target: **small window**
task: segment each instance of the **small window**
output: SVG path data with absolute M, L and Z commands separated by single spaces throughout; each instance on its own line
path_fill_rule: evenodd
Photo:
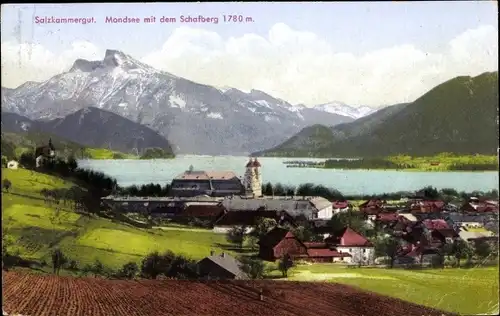
M 363 249 L 363 253 L 366 253 L 366 249 Z

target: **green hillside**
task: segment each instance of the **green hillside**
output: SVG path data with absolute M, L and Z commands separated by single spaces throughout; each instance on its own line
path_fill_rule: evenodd
M 282 144 L 275 148 L 269 150 L 266 154 L 256 153 L 253 155 L 260 156 L 280 156 L 286 153 L 293 153 L 288 156 L 303 157 L 308 157 L 316 155 L 323 155 L 327 156 L 330 150 L 330 146 L 333 136 L 332 130 L 326 126 L 317 124 L 317 125 L 310 126 L 305 128 Z
M 92 215 L 76 213 L 70 203 L 47 203 L 47 199 L 41 194 L 42 189 L 52 190 L 78 186 L 72 181 L 26 169 L 13 170 L 2 168 L 2 182 L 7 178 L 12 184 L 8 190 L 2 189 L 2 230 L 3 240 L 9 253 L 18 255 L 24 259 L 50 263 L 52 250 L 59 248 L 72 260 L 76 260 L 80 269 L 87 264 L 93 264 L 96 259 L 102 262 L 105 267 L 115 269 L 130 261 L 138 263 L 150 252 L 170 250 L 196 259 L 200 259 L 210 254 L 210 249 L 219 252 L 226 251 L 219 245 L 227 245 L 225 235 L 202 229 L 193 230 L 169 227 L 165 230 L 136 228 L 129 225 Z
M 388 110 L 384 109 L 364 118 L 348 123 L 333 127 L 331 138 L 326 135 L 319 144 L 316 136 L 305 129 L 282 144 L 272 149 L 254 154 L 264 156 L 315 157 L 383 157 L 403 154 L 414 156 L 432 156 L 444 152 L 467 155 L 476 154 L 495 155 L 498 142 L 497 111 L 498 107 L 498 72 L 487 72 L 476 77 L 460 76 L 437 86 L 410 104 L 394 106 Z M 312 146 L 308 144 L 313 143 L 318 146 Z
M 2 156 L 5 156 L 9 159 L 18 159 L 23 152 L 32 151 L 38 146 L 46 145 L 51 138 L 53 144 L 57 151 L 59 157 L 66 157 L 73 154 L 76 158 L 103 159 L 135 158 L 135 156 L 117 152 L 102 148 L 88 148 L 79 144 L 61 138 L 52 134 L 36 132 L 26 132 L 24 133 L 2 133 L 1 146 Z

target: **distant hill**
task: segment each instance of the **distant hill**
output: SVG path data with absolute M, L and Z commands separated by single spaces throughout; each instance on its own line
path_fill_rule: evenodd
M 498 143 L 498 72 L 487 72 L 476 77 L 464 76 L 454 78 L 437 86 L 412 103 L 395 105 L 381 110 L 352 122 L 330 127 L 331 135 L 326 132 L 326 127 L 305 128 L 282 144 L 269 150 L 252 154 L 257 156 L 318 157 L 374 157 L 404 154 L 415 156 L 433 155 L 444 152 L 463 154 L 496 154 Z M 313 131 L 323 130 L 320 137 Z
M 2 132 L 1 145 L 1 154 L 11 159 L 18 158 L 23 151 L 32 151 L 39 146 L 46 145 L 51 138 L 53 144 L 57 151 L 59 156 L 66 157 L 72 154 L 78 158 L 90 156 L 85 146 L 63 139 L 55 135 L 38 132 L 24 132 L 26 131 L 16 133 Z
M 146 151 L 149 148 L 161 148 L 166 154 L 173 154 L 170 143 L 165 138 L 149 128 L 129 120 L 111 112 L 102 110 L 94 107 L 89 107 L 75 112 L 64 117 L 48 121 L 35 121 L 13 113 L 2 112 L 2 131 L 9 132 L 34 135 L 38 134 L 43 135 L 52 135 L 87 147 L 98 148 L 104 148 L 115 151 L 139 155 Z M 46 143 L 48 138 L 42 141 Z

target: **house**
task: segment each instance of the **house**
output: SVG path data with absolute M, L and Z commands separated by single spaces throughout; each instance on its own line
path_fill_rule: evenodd
M 333 214 L 335 214 L 343 212 L 347 212 L 351 206 L 350 205 L 348 201 L 342 200 L 344 201 L 336 201 L 332 202 L 332 206 Z
M 435 200 L 422 200 L 418 201 L 413 201 L 410 205 L 410 209 L 412 213 L 438 213 L 443 211 L 446 205 L 447 204 L 443 201 Z
M 327 243 L 303 242 L 301 241 L 293 235 L 293 233 L 286 229 L 275 227 L 259 240 L 259 257 L 264 260 L 273 262 L 281 258 L 286 255 L 290 256 L 292 260 L 301 260 L 311 262 L 335 262 L 344 261 L 343 259 L 351 256 L 350 254 L 333 249 Z
M 445 218 L 449 225 L 457 229 L 461 227 L 472 228 L 479 228 L 484 227 L 491 222 L 496 224 L 495 217 L 487 213 L 478 213 L 474 214 L 468 213 L 463 214 L 461 213 L 449 213 Z
M 231 210 L 224 213 L 217 219 L 215 221 L 213 225 L 214 226 L 213 231 L 216 233 L 226 233 L 235 227 L 241 227 L 246 226 L 246 231 L 250 232 L 256 224 L 259 219 L 263 218 L 274 219 L 277 223 L 282 225 L 288 223 L 294 226 L 294 219 L 285 211 L 266 210 L 263 208 L 256 210 L 241 210 L 235 211 Z
M 170 195 L 178 197 L 190 197 L 202 195 L 215 196 L 213 197 L 222 196 L 220 197 L 242 194 L 245 192 L 241 179 L 237 177 L 235 173 L 231 171 L 200 171 L 194 170 L 190 169 L 181 174 L 177 175 L 172 181 Z
M 375 223 L 385 227 L 388 227 L 394 225 L 399 219 L 399 215 L 396 213 L 381 213 L 377 214 L 374 221 Z
M 266 210 L 280 211 L 283 210 L 293 217 L 296 218 L 300 217 L 309 220 L 320 218 L 329 219 L 333 216 L 333 210 L 331 202 L 324 198 L 320 197 L 295 196 L 289 197 L 276 197 L 266 196 L 258 198 L 249 198 L 238 196 L 223 199 L 222 203 L 228 211 L 239 210 L 256 210 L 262 208 Z
M 201 260 L 197 263 L 197 267 L 199 275 L 203 278 L 210 279 L 248 279 L 248 275 L 241 270 L 241 264 L 238 260 L 231 256 L 223 252 L 219 255 L 217 255 L 212 251 L 210 255 Z
M 418 264 L 427 265 L 432 263 L 440 254 L 439 249 L 435 248 L 426 247 L 419 244 L 414 245 L 412 244 L 406 247 L 402 247 L 395 258 L 394 265 Z
M 344 262 L 357 264 L 372 263 L 374 260 L 374 245 L 362 235 L 348 226 L 340 231 L 329 236 L 325 241 L 330 247 L 335 249 L 340 252 L 344 253 L 348 253 L 352 256 L 343 258 Z
M 339 251 L 335 249 L 330 248 L 328 244 L 324 243 L 312 242 L 303 242 L 307 249 L 307 258 L 302 258 L 309 262 L 319 262 L 323 263 L 334 262 L 343 262 L 345 257 L 346 259 L 352 256 L 348 253 L 344 253 Z
M 377 199 L 371 199 L 359 205 L 359 211 L 363 213 L 366 217 L 371 216 L 370 220 L 371 219 L 374 220 L 374 216 L 383 211 L 387 203 L 385 200 Z
M 281 258 L 286 255 L 288 255 L 293 259 L 307 257 L 307 247 L 299 240 L 295 237 L 293 233 L 286 229 L 276 227 L 270 231 L 260 239 L 258 243 L 259 247 L 259 257 L 264 260 L 273 262 Z
M 409 213 L 399 213 L 400 219 L 402 218 L 407 221 L 410 222 L 417 222 L 418 220 L 413 214 Z
M 467 231 L 465 230 L 461 230 L 458 234 L 462 240 L 469 242 L 473 242 L 475 240 L 485 238 L 493 238 L 498 241 L 498 237 L 494 235 L 494 233 L 490 231 L 474 232 Z
M 40 146 L 35 149 L 36 165 L 37 168 L 42 166 L 45 162 L 52 160 L 56 157 L 56 150 L 52 143 L 51 139 L 49 139 L 48 145 Z
M 467 214 L 482 213 L 498 213 L 498 205 L 496 204 L 491 202 L 481 201 L 477 199 L 471 199 L 471 200 L 463 204 L 461 208 L 460 207 L 460 211 Z
M 14 169 L 12 170 L 18 169 L 18 165 L 19 165 L 17 161 L 13 160 L 9 161 L 7 164 L 7 168 L 10 169 Z

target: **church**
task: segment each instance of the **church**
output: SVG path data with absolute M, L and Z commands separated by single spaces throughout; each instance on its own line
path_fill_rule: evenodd
M 48 145 L 40 146 L 35 149 L 36 165 L 37 168 L 41 167 L 45 162 L 53 160 L 56 156 L 55 150 L 56 150 L 52 143 L 52 139 L 49 139 Z
M 191 197 L 205 195 L 212 197 L 240 196 L 255 197 L 262 197 L 262 179 L 260 171 L 261 163 L 256 159 L 250 159 L 247 164 L 243 179 L 239 178 L 233 171 L 197 171 L 192 168 L 177 176 L 171 181 L 171 190 L 170 195 L 174 197 Z

